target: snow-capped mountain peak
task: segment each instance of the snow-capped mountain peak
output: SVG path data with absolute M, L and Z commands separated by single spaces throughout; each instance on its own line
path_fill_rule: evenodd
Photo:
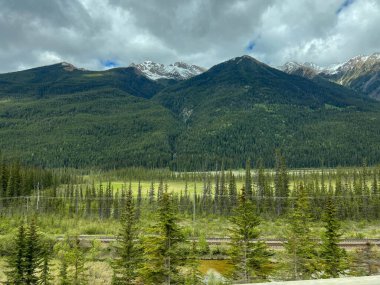
M 317 75 L 331 81 L 367 94 L 370 97 L 380 100 L 380 53 L 375 53 L 371 55 L 361 55 L 353 57 L 345 62 L 323 67 L 310 63 L 305 63 L 301 64 L 294 62 L 289 62 L 278 68 L 287 73 L 312 78 Z
M 62 65 L 64 70 L 72 72 L 71 71 L 77 70 L 84 71 L 86 70 L 83 68 L 78 68 L 72 64 L 67 62 L 61 62 L 60 64 Z
M 137 64 L 132 63 L 130 66 L 136 68 L 141 71 L 144 75 L 153 80 L 162 79 L 171 79 L 182 80 L 187 79 L 200 74 L 207 70 L 196 65 L 192 65 L 182 62 L 176 62 L 172 64 L 166 65 L 149 61 L 144 61 L 143 63 Z

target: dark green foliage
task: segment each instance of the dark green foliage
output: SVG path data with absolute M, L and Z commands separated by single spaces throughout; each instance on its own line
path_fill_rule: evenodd
M 40 284 L 40 272 L 43 268 L 42 263 L 44 256 L 44 251 L 38 231 L 35 217 L 33 217 L 28 221 L 26 231 L 23 223 L 19 227 L 17 237 L 13 248 L 9 258 L 9 263 L 10 270 L 8 273 L 8 279 L 15 284 Z
M 52 172 L 44 169 L 31 167 L 20 165 L 20 162 L 18 160 L 9 162 L 3 162 L 0 154 L 0 197 L 5 198 L 11 198 L 8 200 L 4 199 L 4 200 L 0 202 L 6 205 L 12 202 L 12 197 L 25 196 L 31 195 L 37 188 L 49 187 L 53 185 L 53 178 Z
M 70 258 L 70 262 L 73 268 L 72 280 L 72 284 L 76 285 L 87 284 L 87 280 L 85 264 L 85 256 L 83 250 L 83 249 L 80 245 L 80 241 L 78 237 L 75 237 L 73 241 L 71 243 L 71 248 L 69 256 Z
M 289 192 L 289 178 L 287 172 L 285 161 L 285 158 L 281 155 L 279 151 L 277 149 L 276 153 L 275 176 L 274 184 L 275 192 L 275 196 L 279 198 L 277 199 L 276 200 L 276 207 L 277 215 L 282 215 L 287 207 Z
M 265 280 L 274 268 L 270 258 L 273 254 L 268 248 L 266 244 L 262 241 L 252 242 L 252 240 L 259 238 L 260 234 L 258 227 L 260 225 L 260 221 L 256 213 L 255 207 L 251 200 L 245 197 L 245 195 L 241 195 L 238 207 L 234 211 L 233 215 L 230 219 L 233 227 L 230 229 L 231 247 L 230 252 L 231 262 L 234 267 L 234 280 L 238 280 L 240 282 L 249 283 L 253 281 Z
M 265 166 L 274 166 L 274 150 L 280 148 L 287 159 L 289 167 L 303 167 L 320 166 L 322 161 L 327 165 L 345 165 L 360 164 L 363 156 L 371 159 L 371 164 L 379 160 L 374 139 L 369 141 L 363 137 L 377 136 L 379 123 L 378 104 L 329 82 L 326 87 L 297 76 L 290 76 L 247 57 L 242 57 L 215 66 L 201 75 L 167 88 L 152 98 L 174 112 L 188 127 L 177 137 L 176 160 L 179 167 L 201 169 L 207 168 L 212 169 L 215 162 L 223 160 L 226 167 L 237 168 L 243 166 L 247 156 L 254 160 L 262 158 Z M 348 134 L 347 129 L 352 130 Z
M 59 279 L 60 285 L 68 285 L 70 284 L 68 276 L 68 269 L 67 262 L 65 258 L 64 258 L 59 261 L 61 262 L 60 264 Z
M 25 229 L 23 224 L 21 224 L 18 229 L 18 233 L 15 241 L 15 245 L 13 248 L 10 256 L 8 262 L 10 270 L 7 274 L 9 280 L 15 284 L 20 284 L 24 283 L 25 279 L 25 252 L 26 244 Z
M 154 191 L 155 191 L 154 187 L 154 183 L 152 180 L 151 185 L 149 192 L 149 203 L 151 204 L 153 203 L 155 199 L 155 195 Z
M 159 205 L 158 212 L 158 220 L 156 225 L 151 230 L 150 235 L 147 235 L 144 239 L 144 263 L 140 273 L 144 281 L 144 284 L 160 285 L 161 284 L 183 284 L 183 278 L 179 271 L 180 266 L 185 264 L 185 259 L 179 246 L 185 241 L 185 238 L 180 227 L 178 225 L 176 206 L 171 195 L 167 193 L 163 193 L 162 198 L 158 201 Z
M 121 221 L 122 225 L 118 240 L 119 243 L 116 249 L 118 256 L 113 265 L 114 273 L 113 284 L 123 284 L 127 285 L 136 284 L 137 272 L 141 266 L 142 260 L 141 256 L 142 254 L 141 248 L 138 246 L 139 242 L 137 239 L 138 237 L 137 224 L 136 216 L 131 187 L 129 187 L 124 204 L 122 217 Z
M 292 280 L 310 279 L 314 277 L 315 278 L 320 270 L 319 265 L 320 261 L 318 257 L 317 246 L 316 242 L 313 240 L 310 228 L 311 219 L 310 210 L 311 210 L 307 192 L 302 184 L 298 188 L 296 195 L 297 198 L 295 202 L 294 209 L 289 213 L 288 220 L 289 228 L 286 235 L 286 242 L 284 246 L 288 256 L 288 272 Z
M 19 72 L 8 73 L 0 75 L 2 83 L 0 86 L 0 97 L 4 97 L 12 96 L 21 98 L 28 97 L 33 97 L 37 99 L 42 99 L 52 95 L 59 95 L 103 89 L 117 89 L 125 92 L 137 97 L 146 98 L 150 98 L 163 88 L 162 85 L 145 77 L 136 69 L 131 67 L 127 68 L 116 68 L 104 71 L 95 72 L 76 69 L 72 69 L 60 63 L 53 65 L 35 68 Z
M 200 285 L 204 284 L 203 280 L 202 275 L 198 269 L 199 267 L 199 259 L 198 252 L 195 239 L 193 240 L 190 253 L 187 257 L 187 268 L 184 284 L 187 285 Z
M 54 284 L 52 282 L 52 276 L 50 270 L 50 266 L 49 261 L 50 263 L 50 258 L 49 254 L 51 253 L 44 253 L 43 255 L 43 259 L 41 269 L 41 274 L 39 284 L 44 285 Z
M 60 261 L 60 272 L 59 276 L 60 284 L 77 284 L 75 285 L 87 284 L 87 270 L 85 264 L 86 260 L 84 250 L 80 243 L 79 237 L 77 236 L 72 237 L 68 236 L 65 240 L 61 242 L 56 245 L 57 255 Z
M 231 170 L 229 174 L 228 194 L 229 199 L 228 200 L 229 205 L 228 206 L 228 212 L 232 211 L 230 210 L 236 207 L 238 198 L 238 194 L 237 189 L 236 182 L 234 174 L 233 174 Z
M 245 190 L 246 198 L 251 199 L 253 198 L 252 181 L 251 170 L 250 172 L 251 166 L 251 161 L 249 160 L 247 160 L 246 163 L 245 181 Z
M 215 66 L 201 75 L 188 80 L 164 86 L 143 76 L 133 68 L 122 68 L 98 72 L 83 71 L 59 64 L 25 71 L 0 75 L 1 84 L 0 89 L 0 137 L 0 146 L 6 159 L 20 158 L 25 163 L 50 167 L 98 167 L 106 169 L 129 166 L 168 167 L 176 170 L 213 169 L 223 161 L 226 169 L 243 167 L 248 156 L 254 161 L 262 157 L 264 166 L 275 166 L 274 150 L 280 148 L 290 167 L 308 167 L 319 166 L 323 163 L 328 166 L 343 165 L 359 165 L 365 156 L 369 165 L 380 162 L 380 153 L 378 149 L 380 118 L 379 104 L 332 83 L 326 82 L 314 82 L 307 79 L 286 74 L 248 57 L 241 57 Z
M 32 217 L 28 223 L 28 230 L 26 231 L 25 242 L 25 284 L 37 284 L 39 279 L 38 275 L 40 267 L 41 267 L 43 259 L 43 250 L 37 228 L 36 221 L 35 217 Z
M 325 231 L 322 237 L 322 245 L 321 256 L 323 263 L 323 276 L 327 278 L 336 278 L 343 274 L 345 274 L 345 270 L 348 269 L 347 256 L 345 250 L 339 247 L 338 243 L 342 234 L 340 227 L 340 223 L 336 216 L 336 207 L 332 198 L 333 197 L 329 197 L 327 201 L 324 217 L 323 219 L 325 224 Z

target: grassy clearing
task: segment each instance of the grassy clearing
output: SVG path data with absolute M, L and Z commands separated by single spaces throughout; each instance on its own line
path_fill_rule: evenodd
M 49 236 L 68 235 L 101 235 L 112 236 L 117 235 L 120 227 L 120 222 L 112 219 L 82 219 L 63 217 L 58 217 L 54 215 L 44 215 L 38 217 L 38 221 L 40 230 Z M 228 236 L 229 221 L 228 217 L 220 216 L 196 217 L 195 225 L 190 214 L 181 218 L 181 225 L 186 233 L 191 237 L 194 226 L 196 236 L 215 237 L 224 237 Z M 380 221 L 344 221 L 341 223 L 343 232 L 343 238 L 380 238 Z M 263 238 L 274 239 L 279 239 L 284 237 L 287 221 L 284 219 L 268 220 L 262 219 L 262 223 L 259 227 Z M 0 234 L 4 236 L 13 235 L 21 221 L 23 217 L 3 217 L 0 224 L 1 229 Z M 145 217 L 140 223 L 143 233 L 145 228 L 151 225 L 155 222 L 154 214 Z M 318 238 L 322 235 L 323 226 L 322 222 L 315 222 L 312 227 L 312 231 L 315 237 Z

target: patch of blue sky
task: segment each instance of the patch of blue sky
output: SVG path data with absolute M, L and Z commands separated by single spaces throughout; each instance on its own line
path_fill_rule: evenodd
M 119 66 L 119 63 L 115 60 L 107 59 L 105 60 L 100 60 L 101 63 L 103 67 L 108 68 L 113 68 Z
M 245 50 L 248 52 L 252 52 L 254 49 L 256 45 L 257 44 L 253 41 L 250 41 L 246 47 Z
M 356 1 L 357 0 L 344 0 L 344 1 L 339 7 L 336 11 L 336 15 L 339 15 L 342 11 L 346 9 Z

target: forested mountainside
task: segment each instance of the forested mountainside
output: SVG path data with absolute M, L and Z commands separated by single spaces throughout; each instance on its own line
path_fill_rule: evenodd
M 273 166 L 275 149 L 281 149 L 290 167 L 300 167 L 344 165 L 359 165 L 365 158 L 370 165 L 380 162 L 380 107 L 378 103 L 359 93 L 326 80 L 311 80 L 272 68 L 248 56 L 243 56 L 219 64 L 201 74 L 186 80 L 172 81 L 151 80 L 134 67 L 112 69 L 105 71 L 86 71 L 65 63 L 0 75 L 0 147 L 5 158 L 17 158 L 26 163 L 50 167 L 85 167 L 114 168 L 130 166 L 167 167 L 178 170 L 201 169 L 213 169 L 223 161 L 225 166 L 233 168 L 243 166 L 247 157 L 255 161 L 262 159 L 265 166 Z

